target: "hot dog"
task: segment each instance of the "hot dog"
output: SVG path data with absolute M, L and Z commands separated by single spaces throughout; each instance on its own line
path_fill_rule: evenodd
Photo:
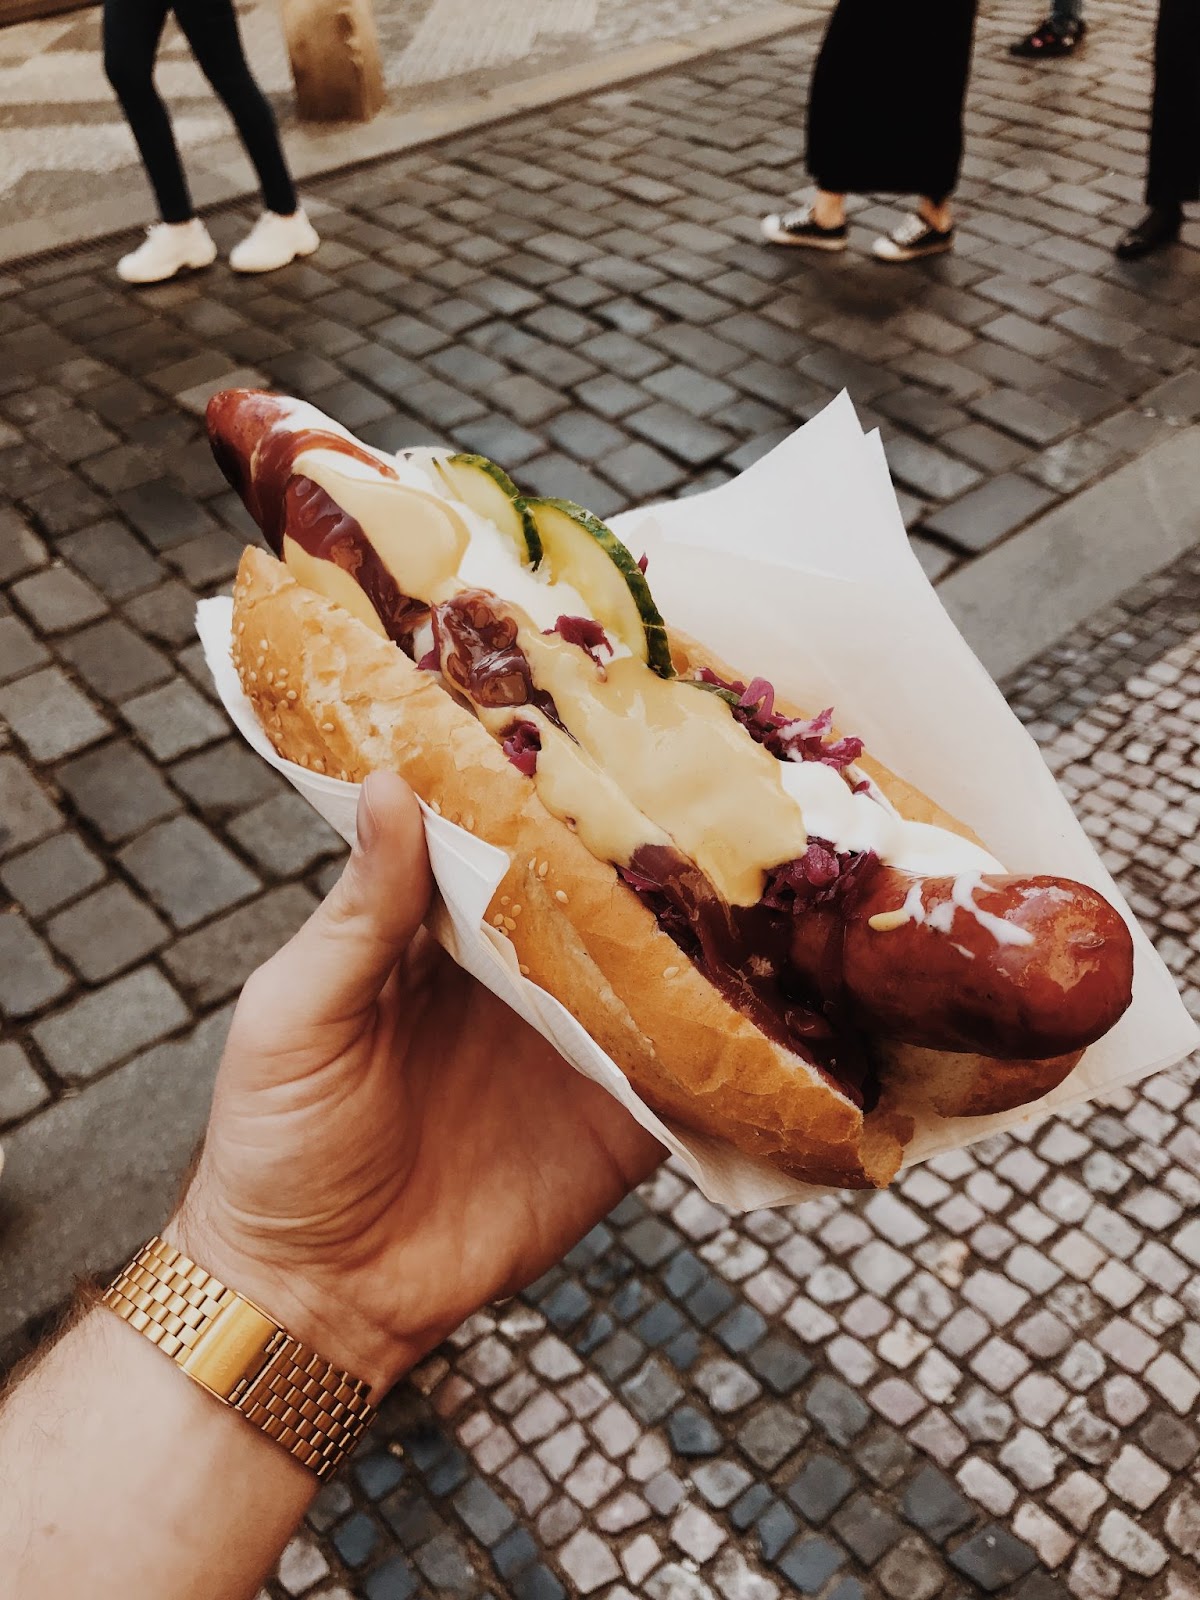
M 285 756 L 350 779 L 382 764 L 401 769 L 428 802 L 508 851 L 513 865 L 488 913 L 532 976 L 571 1008 L 655 1108 L 818 1183 L 886 1183 L 918 1119 L 1018 1105 L 1048 1092 L 1130 1003 L 1133 944 L 1121 916 L 1095 891 L 1066 879 L 1010 877 L 964 828 L 833 731 L 829 713 L 811 719 L 778 704 L 769 683 L 743 679 L 661 621 L 643 574 L 609 530 L 573 506 L 525 500 L 499 469 L 470 457 L 400 461 L 371 450 L 307 406 L 254 392 L 227 391 L 209 404 L 214 453 L 282 563 L 248 551 L 235 590 L 235 662 L 272 740 Z

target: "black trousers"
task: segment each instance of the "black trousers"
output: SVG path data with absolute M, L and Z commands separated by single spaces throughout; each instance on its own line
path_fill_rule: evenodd
M 104 68 L 131 127 L 151 183 L 162 219 L 170 224 L 189 220 L 195 213 L 168 115 L 152 79 L 155 59 L 168 12 L 173 12 L 203 73 L 229 111 L 259 178 L 265 206 L 285 216 L 296 210 L 297 198 L 281 147 L 274 115 L 246 62 L 232 0 L 105 0 L 103 20 Z
M 1161 0 L 1155 40 L 1154 87 L 1146 201 L 1150 205 L 1167 205 L 1200 200 L 1200 0 Z
M 955 188 L 962 156 L 962 116 L 971 59 L 977 0 L 921 0 L 919 7 L 896 0 L 837 0 L 816 64 L 809 99 L 807 166 L 819 187 L 834 192 L 919 194 L 941 203 Z

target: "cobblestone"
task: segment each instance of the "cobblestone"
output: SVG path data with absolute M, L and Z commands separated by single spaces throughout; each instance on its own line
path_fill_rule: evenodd
M 959 255 L 887 279 L 858 252 L 865 227 L 891 223 L 883 206 L 858 213 L 845 259 L 811 262 L 752 243 L 754 220 L 801 182 L 795 120 L 816 37 L 812 30 L 311 185 L 325 242 L 319 256 L 252 295 L 222 269 L 161 294 L 66 314 L 99 280 L 95 250 L 79 258 L 74 289 L 59 260 L 17 267 L 0 301 L 23 331 L 7 338 L 0 473 L 17 509 L 1 511 L 0 704 L 13 736 L 0 758 L 0 880 L 20 904 L 0 925 L 51 987 L 0 1052 L 0 1121 L 13 1120 L 2 1196 L 16 1249 L 55 1230 L 45 1272 L 26 1283 L 0 1271 L 0 1298 L 20 1319 L 49 1309 L 80 1262 L 106 1268 L 84 1230 L 103 1196 L 114 1260 L 158 1223 L 199 1125 L 225 1018 L 213 1011 L 309 911 L 341 848 L 225 730 L 191 641 L 193 599 L 227 580 L 245 521 L 203 453 L 195 407 L 206 386 L 252 363 L 388 448 L 425 438 L 489 452 L 541 490 L 575 493 L 602 512 L 728 475 L 848 384 L 902 476 L 913 543 L 943 576 L 1195 415 L 1194 261 L 1187 250 L 1131 273 L 1106 255 L 1130 202 L 1111 187 L 1142 159 L 1110 92 L 1116 70 L 1145 87 L 1146 3 L 1122 14 L 1102 6 L 1085 54 L 1051 80 L 1002 57 L 1011 16 L 981 20 Z M 322 1496 L 267 1592 L 376 1599 L 442 1593 L 768 1600 L 789 1588 L 834 1600 L 997 1593 L 1005 1600 L 1194 1600 L 1197 1300 L 1200 1139 L 1186 1069 L 1096 1107 L 911 1171 L 885 1196 L 833 1197 L 729 1223 L 673 1173 L 649 1185 L 548 1282 L 444 1347 L 439 1374 L 393 1396 L 348 1474 Z M 1200 571 L 1186 560 L 1034 663 L 1007 690 L 1196 1004 L 1196 901 L 1188 890 Z M 162 1138 L 152 1171 L 137 1168 L 125 1130 L 148 1120 Z M 1055 86 L 1068 82 L 1087 129 L 1067 127 Z M 108 951 L 87 930 L 106 907 L 115 931 Z
M 10 1123 L 27 1115 L 50 1099 L 50 1091 L 30 1065 L 24 1051 L 14 1042 L 0 1043 L 0 1125 Z

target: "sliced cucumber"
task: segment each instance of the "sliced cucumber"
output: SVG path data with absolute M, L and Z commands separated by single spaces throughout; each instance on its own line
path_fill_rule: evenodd
M 664 622 L 654 603 L 644 575 L 628 550 L 604 523 L 571 501 L 537 498 L 527 503 L 539 536 L 550 580 L 570 583 L 586 601 L 592 614 L 639 659 L 664 678 L 674 676 Z
M 449 492 L 473 510 L 496 525 L 513 544 L 522 563 L 537 568 L 542 558 L 542 547 L 536 526 L 525 501 L 513 482 L 500 467 L 481 455 L 461 453 L 436 458 L 435 466 Z
M 445 492 L 446 485 L 438 470 L 439 461 L 450 453 L 442 448 L 422 446 L 409 448 L 397 452 L 398 459 L 418 468 L 429 481 L 432 488 L 440 494 Z

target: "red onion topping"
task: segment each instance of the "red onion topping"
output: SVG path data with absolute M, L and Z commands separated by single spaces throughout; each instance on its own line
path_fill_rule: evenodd
M 560 615 L 553 628 L 544 631 L 548 634 L 558 634 L 567 642 L 582 648 L 598 665 L 602 665 L 599 650 L 604 649 L 611 657 L 614 651 L 602 625 L 593 619 L 585 617 Z
M 510 725 L 502 740 L 502 749 L 512 764 L 526 776 L 533 777 L 536 771 L 537 755 L 541 748 L 540 734 L 536 725 L 525 721 L 519 721 Z
M 864 750 L 862 740 L 852 736 L 830 740 L 833 712 L 831 707 L 808 719 L 789 719 L 774 711 L 775 690 L 765 678 L 757 677 L 748 685 L 736 680 L 726 681 L 708 668 L 702 668 L 698 675 L 700 681 L 722 690 L 730 700 L 734 716 L 756 740 L 780 760 L 815 761 L 840 769 L 858 759 Z
M 845 911 L 849 910 L 866 877 L 879 860 L 874 852 L 838 852 L 830 842 L 819 838 L 810 838 L 804 855 L 770 870 L 761 904 L 768 908 L 793 914 L 812 907 L 838 905 Z

